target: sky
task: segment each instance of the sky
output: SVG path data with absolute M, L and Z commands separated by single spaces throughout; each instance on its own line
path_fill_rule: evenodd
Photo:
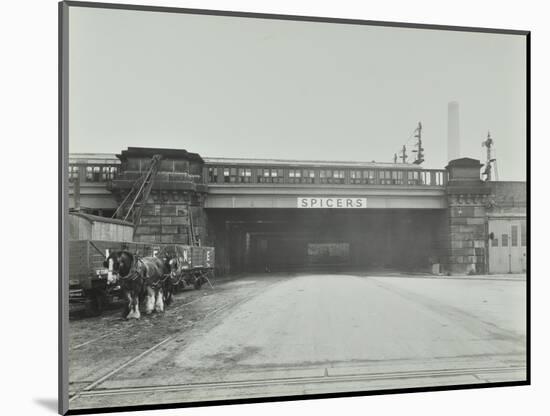
M 460 156 L 485 159 L 485 151 L 481 143 L 491 131 L 500 180 L 526 180 L 526 52 L 524 36 L 465 32 L 229 17 L 71 7 L 69 14 L 69 152 L 117 153 L 130 146 L 186 149 L 206 157 L 222 157 L 393 162 L 393 156 L 405 143 L 412 162 L 413 132 L 420 120 L 426 168 L 442 169 L 447 165 L 447 110 L 449 101 L 458 101 L 460 110 Z

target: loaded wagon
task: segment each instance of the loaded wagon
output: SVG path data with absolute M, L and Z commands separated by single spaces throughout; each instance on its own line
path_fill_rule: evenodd
M 192 287 L 199 290 L 205 282 L 209 282 L 209 277 L 213 273 L 215 261 L 215 252 L 213 247 L 194 246 L 184 245 L 172 245 L 164 244 L 160 246 L 158 255 L 166 256 L 172 259 L 172 267 L 170 273 L 171 280 L 176 289 L 184 289 L 188 287 Z

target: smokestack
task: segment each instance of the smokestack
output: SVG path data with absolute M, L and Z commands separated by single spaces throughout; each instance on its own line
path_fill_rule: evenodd
M 447 145 L 448 157 L 448 161 L 460 158 L 460 145 L 459 122 L 459 102 L 453 101 L 448 103 L 448 138 Z

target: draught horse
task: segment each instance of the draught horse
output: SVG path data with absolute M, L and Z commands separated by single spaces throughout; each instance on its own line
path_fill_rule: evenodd
M 139 257 L 125 250 L 122 250 L 111 254 L 105 262 L 108 266 L 110 258 L 113 260 L 113 272 L 119 275 L 119 282 L 124 296 L 128 302 L 125 314 L 127 319 L 139 319 L 141 315 L 139 305 L 141 297 L 145 296 L 145 313 L 150 315 L 153 311 L 158 312 L 164 312 L 163 278 L 166 273 L 166 267 L 164 261 L 156 257 Z
M 180 269 L 179 271 L 179 264 L 176 253 L 170 253 L 165 251 L 157 255 L 162 260 L 164 267 L 163 289 L 165 306 L 169 306 L 173 300 L 173 294 L 177 289 L 182 279 L 182 274 Z

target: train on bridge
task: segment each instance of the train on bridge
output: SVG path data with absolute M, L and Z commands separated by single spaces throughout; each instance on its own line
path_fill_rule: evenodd
M 526 270 L 526 182 L 482 181 L 481 176 L 482 163 L 477 159 L 464 158 L 453 160 L 443 169 L 424 169 L 420 164 L 225 158 L 209 158 L 181 149 L 130 148 L 117 155 L 71 154 L 69 163 L 70 203 L 76 210 L 102 216 L 112 216 L 122 202 L 132 191 L 133 183 L 149 171 L 153 156 L 160 155 L 158 168 L 147 199 L 140 201 L 140 219 L 135 223 L 134 241 L 143 243 L 207 245 L 216 249 L 215 274 L 279 270 L 295 271 L 316 268 L 375 270 L 394 270 L 406 272 L 474 274 L 520 272 Z

